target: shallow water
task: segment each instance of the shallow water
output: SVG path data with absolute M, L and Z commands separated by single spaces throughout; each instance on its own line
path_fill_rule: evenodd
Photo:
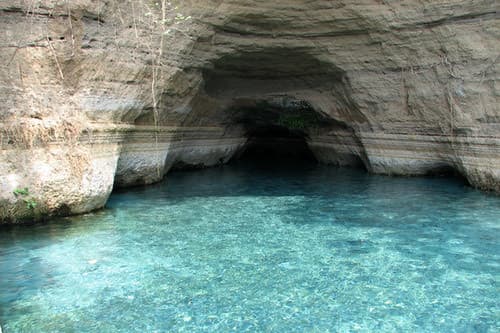
M 146 188 L 137 188 L 113 194 L 107 210 L 81 217 L 58 219 L 44 225 L 0 229 L 0 322 L 5 333 L 15 332 L 350 332 L 498 332 L 500 328 L 499 282 L 500 272 L 500 198 L 473 190 L 457 180 L 438 178 L 396 178 L 368 175 L 361 171 L 318 166 L 279 166 L 268 170 L 248 163 L 207 170 L 172 173 L 164 183 Z

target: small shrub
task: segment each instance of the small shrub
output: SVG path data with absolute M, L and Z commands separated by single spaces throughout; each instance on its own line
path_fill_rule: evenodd
M 33 210 L 37 207 L 37 203 L 33 197 L 30 197 L 30 195 L 28 187 L 23 187 L 25 188 L 19 188 L 14 190 L 13 193 L 16 198 L 19 198 L 23 200 L 28 210 Z
M 14 190 L 13 193 L 16 197 L 22 196 L 26 196 L 29 195 L 29 190 L 26 186 L 25 188 L 19 188 Z

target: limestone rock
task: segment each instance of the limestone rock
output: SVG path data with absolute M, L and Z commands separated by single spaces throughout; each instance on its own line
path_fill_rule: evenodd
M 108 1 L 7 0 L 0 3 L 0 117 L 2 121 L 0 131 L 0 219 L 5 220 L 35 215 L 80 213 L 103 207 L 113 187 L 152 183 L 161 179 L 172 166 L 184 164 L 209 166 L 225 162 L 246 143 L 248 131 L 248 114 L 265 106 L 277 114 L 286 114 L 291 110 L 314 110 L 322 122 L 305 124 L 310 147 L 320 161 L 342 165 L 363 164 L 370 172 L 405 175 L 424 174 L 440 168 L 451 168 L 462 174 L 474 187 L 500 192 L 500 123 L 498 70 L 500 29 L 496 0 L 397 1 L 362 0 L 308 1 L 212 0 L 171 2 L 134 0 Z M 30 211 L 13 194 L 14 189 L 27 187 L 38 204 L 38 212 Z

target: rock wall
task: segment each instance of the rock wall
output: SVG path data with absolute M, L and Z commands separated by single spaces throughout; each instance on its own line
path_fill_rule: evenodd
M 246 143 L 247 110 L 257 110 L 263 105 L 284 114 L 305 104 L 324 120 L 321 124 L 304 122 L 311 149 L 322 162 L 346 165 L 361 163 L 371 172 L 404 175 L 424 174 L 440 168 L 452 168 L 466 177 L 473 187 L 500 192 L 500 111 L 498 106 L 499 88 L 497 83 L 500 27 L 496 0 L 396 1 L 389 0 L 333 1 L 316 0 L 310 1 L 211 0 L 174 2 L 137 0 L 9 0 L 0 2 L 0 120 L 0 221 L 15 220 L 23 217 L 80 213 L 103 207 L 114 186 L 126 186 L 158 182 L 173 165 L 213 165 L 225 162 Z M 28 194 L 14 196 L 13 191 L 28 188 Z M 35 209 L 25 202 L 36 202 Z

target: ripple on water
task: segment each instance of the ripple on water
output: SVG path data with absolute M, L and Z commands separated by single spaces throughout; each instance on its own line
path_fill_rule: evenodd
M 4 332 L 207 332 L 244 331 L 289 332 L 364 331 L 499 332 L 500 218 L 500 198 L 475 191 L 454 180 L 438 178 L 395 178 L 367 175 L 362 172 L 320 166 L 256 171 L 250 166 L 233 165 L 217 169 L 172 174 L 165 183 L 145 188 L 138 188 L 113 194 L 107 210 L 79 217 L 55 220 L 45 225 L 2 229 L 0 234 L 0 319 Z

